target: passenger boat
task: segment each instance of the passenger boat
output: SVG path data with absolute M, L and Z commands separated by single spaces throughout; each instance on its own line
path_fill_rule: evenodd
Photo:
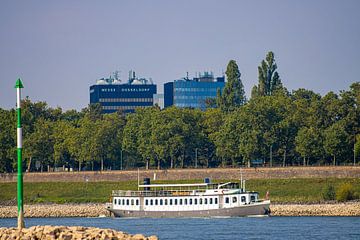
M 239 188 L 239 183 L 232 182 L 220 183 L 210 183 L 209 179 L 205 179 L 204 183 L 186 184 L 150 184 L 150 179 L 145 177 L 143 185 L 138 185 L 140 191 L 113 190 L 111 199 L 111 203 L 107 203 L 107 210 L 111 212 L 114 217 L 149 217 L 153 218 L 166 217 L 220 217 L 249 216 L 260 215 L 265 216 L 270 214 L 270 200 L 260 200 L 258 192 L 248 191 L 245 190 L 245 181 L 240 182 L 241 186 Z

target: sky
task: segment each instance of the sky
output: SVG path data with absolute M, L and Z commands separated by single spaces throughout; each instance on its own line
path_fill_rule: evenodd
M 274 51 L 279 74 L 285 87 L 289 90 L 304 88 L 312 90 L 323 95 L 330 91 L 348 90 L 351 83 L 360 81 L 359 73 L 360 63 L 360 1 L 356 0 L 304 0 L 300 1 L 280 0 L 221 0 L 155 0 L 77 1 L 69 0 L 58 1 L 52 0 L 34 1 L 2 0 L 0 4 L 0 108 L 8 109 L 16 106 L 16 93 L 14 86 L 17 78 L 21 77 L 24 85 L 23 96 L 28 96 L 33 101 L 46 101 L 50 107 L 60 107 L 65 110 L 73 109 L 80 110 L 89 104 L 89 88 L 98 78 L 106 77 L 115 70 L 121 71 L 120 77 L 126 82 L 129 70 L 135 70 L 139 77 L 151 77 L 157 85 L 158 93 L 163 93 L 163 84 L 186 76 L 187 71 L 192 78 L 199 71 L 213 71 L 216 76 L 223 74 L 230 59 L 234 59 L 238 63 L 246 93 L 249 97 L 252 88 L 258 81 L 257 68 L 268 51 Z

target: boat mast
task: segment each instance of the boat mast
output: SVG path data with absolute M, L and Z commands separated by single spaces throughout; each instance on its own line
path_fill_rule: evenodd
M 240 166 L 240 185 L 241 191 L 243 188 L 243 181 L 242 170 Z
M 137 173 L 138 181 L 138 192 L 139 190 L 140 186 L 139 188 L 140 182 L 139 169 L 138 167 L 137 171 L 138 169 Z

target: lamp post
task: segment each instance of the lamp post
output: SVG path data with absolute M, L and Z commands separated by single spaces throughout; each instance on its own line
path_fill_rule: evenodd
M 24 220 L 23 199 L 23 185 L 22 164 L 22 137 L 21 116 L 21 88 L 23 88 L 23 85 L 20 78 L 16 81 L 15 89 L 16 87 L 17 93 L 17 154 L 18 164 L 17 185 L 17 192 L 18 214 L 18 229 L 23 229 L 21 228 L 25 227 Z

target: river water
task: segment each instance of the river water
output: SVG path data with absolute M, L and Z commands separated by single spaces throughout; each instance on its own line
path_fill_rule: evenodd
M 105 228 L 110 228 L 134 234 L 139 233 L 146 235 L 156 235 L 161 239 L 200 239 L 198 240 L 219 239 L 338 239 L 360 239 L 360 217 L 260 217 L 256 218 L 219 218 L 161 219 L 112 218 L 31 218 L 24 220 L 27 227 L 35 225 L 52 225 L 83 226 Z M 17 221 L 14 217 L 9 219 L 0 219 L 0 227 L 15 227 Z

